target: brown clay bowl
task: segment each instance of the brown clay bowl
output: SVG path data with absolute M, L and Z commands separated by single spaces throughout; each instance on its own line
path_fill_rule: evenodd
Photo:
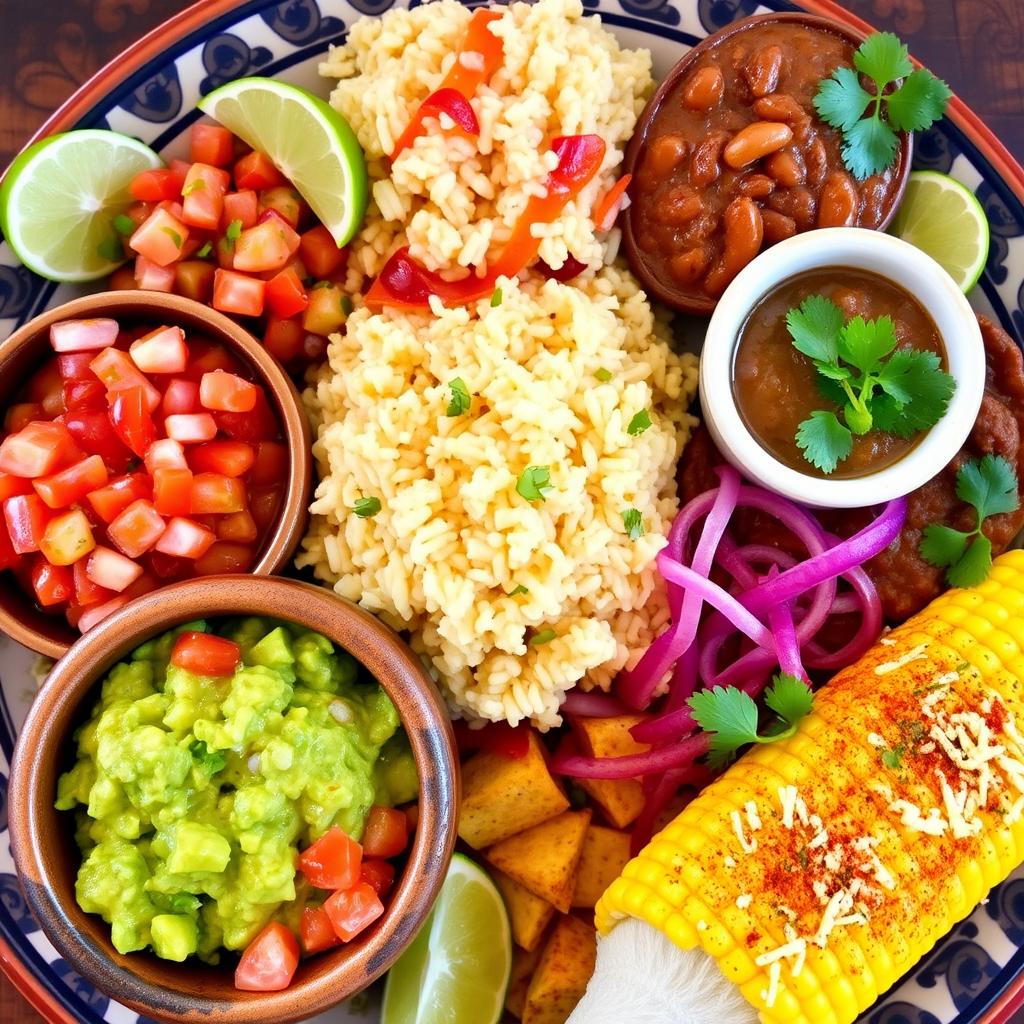
M 177 325 L 222 344 L 252 370 L 255 379 L 263 385 L 272 409 L 276 412 L 290 456 L 290 470 L 277 524 L 265 539 L 251 573 L 268 576 L 284 568 L 304 532 L 312 480 L 311 432 L 295 387 L 275 359 L 247 331 L 217 311 L 181 296 L 148 291 L 117 291 L 89 295 L 48 310 L 21 327 L 0 344 L 0 413 L 7 407 L 27 379 L 43 362 L 54 355 L 48 340 L 51 325 L 66 319 L 111 317 L 128 326 L 141 323 Z M 44 614 L 8 571 L 0 574 L 0 630 L 27 647 L 53 658 L 60 658 L 80 635 L 61 616 Z
M 857 47 L 867 37 L 866 33 L 823 17 L 800 13 L 768 13 L 739 20 L 708 36 L 686 53 L 670 70 L 642 112 L 625 154 L 623 173 L 634 174 L 644 151 L 654 118 L 664 102 L 670 97 L 676 86 L 703 54 L 730 38 L 768 24 L 787 24 L 807 27 L 839 36 Z M 631 268 L 649 294 L 664 304 L 683 313 L 706 316 L 712 313 L 719 299 L 695 295 L 669 283 L 654 269 L 651 258 L 639 245 L 635 234 L 633 220 L 638 206 L 634 201 L 626 210 L 622 219 L 623 246 Z M 908 181 L 912 159 L 912 133 L 901 133 L 898 179 L 896 188 L 878 230 L 884 230 L 895 215 Z
M 9 820 L 13 856 L 28 903 L 49 939 L 73 967 L 103 992 L 140 1013 L 167 1021 L 212 1024 L 283 1024 L 322 1012 L 370 984 L 393 964 L 427 917 L 441 885 L 455 844 L 459 790 L 457 753 L 444 705 L 418 658 L 394 632 L 357 606 L 313 585 L 291 580 L 238 575 L 180 582 L 142 596 L 108 617 L 77 641 L 50 673 L 30 710 L 13 756 L 9 793 Z M 274 993 L 247 993 L 233 988 L 233 967 L 169 962 L 146 953 L 118 954 L 110 942 L 110 928 L 100 917 L 82 912 L 75 899 L 75 877 L 81 858 L 74 841 L 73 817 L 54 808 L 58 776 L 72 763 L 72 734 L 98 697 L 98 685 L 109 669 L 142 641 L 194 618 L 250 614 L 288 620 L 322 633 L 354 656 L 381 684 L 396 705 L 410 742 L 419 775 L 421 812 L 406 866 L 387 903 L 385 914 L 357 940 L 303 961 L 289 989 Z

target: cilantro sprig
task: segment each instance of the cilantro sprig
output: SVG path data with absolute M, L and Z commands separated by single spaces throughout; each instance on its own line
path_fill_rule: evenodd
M 716 771 L 725 767 L 735 758 L 740 748 L 750 743 L 764 744 L 793 735 L 800 720 L 808 714 L 813 704 L 813 695 L 805 683 L 793 675 L 781 673 L 776 676 L 765 694 L 765 704 L 778 718 L 763 734 L 759 732 L 758 706 L 749 695 L 735 687 L 717 687 L 695 693 L 688 701 L 695 720 L 709 735 L 708 765 Z
M 987 577 L 992 564 L 992 543 L 982 531 L 985 520 L 991 516 L 1016 511 L 1019 507 L 1018 481 L 1014 469 L 1002 456 L 986 455 L 982 459 L 965 463 L 956 474 L 956 493 L 959 498 L 974 508 L 976 516 L 975 527 L 969 533 L 934 523 L 926 526 L 919 548 L 922 557 L 933 565 L 946 568 L 946 579 L 953 587 L 970 587 L 979 584 Z
M 823 79 L 814 98 L 814 105 L 822 120 L 843 132 L 842 155 L 848 169 L 860 180 L 892 166 L 898 146 L 898 133 L 923 130 L 942 117 L 952 93 L 947 84 L 925 69 L 914 69 L 906 46 L 891 32 L 870 35 L 854 53 L 854 67 L 838 67 L 829 78 Z M 874 88 L 873 92 L 862 86 L 862 75 Z
M 869 321 L 858 315 L 847 322 L 841 309 L 824 295 L 809 295 L 800 306 L 789 310 L 786 321 L 794 348 L 811 359 L 819 373 L 819 390 L 839 407 L 842 421 L 835 411 L 815 410 L 799 426 L 795 441 L 807 460 L 827 475 L 852 452 L 854 435 L 864 435 L 874 428 L 907 439 L 937 423 L 944 415 L 956 386 L 953 378 L 941 369 L 939 357 L 933 352 L 914 349 L 898 349 L 894 323 L 887 315 Z

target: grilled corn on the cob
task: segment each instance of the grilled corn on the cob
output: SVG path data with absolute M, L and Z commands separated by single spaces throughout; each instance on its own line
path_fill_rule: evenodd
M 647 921 L 683 949 L 703 948 L 766 1021 L 790 1024 L 847 1024 L 871 1004 L 1024 858 L 1024 551 L 1013 551 L 998 559 L 987 581 L 976 589 L 951 591 L 888 636 L 817 695 L 814 709 L 791 739 L 755 748 L 703 792 L 625 868 L 597 905 L 597 927 L 604 934 L 626 916 Z

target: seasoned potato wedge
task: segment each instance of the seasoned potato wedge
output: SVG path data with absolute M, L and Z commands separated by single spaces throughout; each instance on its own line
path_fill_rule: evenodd
M 528 988 L 522 1016 L 522 1024 L 564 1024 L 584 992 L 594 969 L 596 957 L 596 931 L 591 925 L 569 914 L 559 918 L 542 953 Z
M 577 873 L 575 890 L 572 899 L 572 907 L 592 909 L 605 890 L 619 875 L 630 858 L 630 836 L 624 832 L 592 824 L 588 828 Z

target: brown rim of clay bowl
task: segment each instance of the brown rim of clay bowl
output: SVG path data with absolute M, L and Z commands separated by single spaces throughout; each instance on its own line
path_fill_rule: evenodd
M 275 527 L 265 538 L 252 574 L 270 575 L 283 569 L 304 533 L 308 515 L 307 508 L 312 484 L 311 431 L 295 387 L 275 359 L 246 330 L 221 313 L 192 300 L 180 296 L 149 291 L 115 291 L 89 295 L 49 309 L 22 326 L 0 344 L 0 412 L 4 411 L 28 377 L 46 358 L 55 356 L 48 339 L 50 325 L 64 320 L 107 316 L 129 323 L 144 321 L 177 325 L 206 336 L 241 356 L 267 391 L 267 397 L 280 422 L 283 439 L 289 450 L 290 473 Z M 53 658 L 60 658 L 80 635 L 61 616 L 43 614 L 9 571 L 0 573 L 0 630 L 30 649 Z
M 749 17 L 731 24 L 708 36 L 690 50 L 673 66 L 659 86 L 643 111 L 625 153 L 623 173 L 634 173 L 650 127 L 661 105 L 680 79 L 702 55 L 728 38 L 764 24 L 779 23 L 802 25 L 842 37 L 857 46 L 868 37 L 867 33 L 824 17 L 801 13 L 770 13 Z M 631 268 L 649 294 L 664 304 L 680 312 L 697 315 L 710 315 L 719 299 L 696 297 L 666 284 L 649 268 L 645 255 L 638 245 L 633 230 L 633 215 L 637 207 L 634 202 L 626 209 L 623 220 L 623 245 Z M 876 230 L 884 230 L 895 215 L 905 190 L 911 169 L 913 150 L 913 133 L 901 133 L 900 164 L 898 183 L 889 208 Z
M 28 715 L 13 756 L 9 793 L 11 843 L 18 875 L 29 904 L 49 939 L 74 968 L 103 992 L 140 1013 L 173 1022 L 225 1024 L 283 1024 L 320 1013 L 366 987 L 393 964 L 426 919 L 442 884 L 455 842 L 459 790 L 457 753 L 443 702 L 417 656 L 390 629 L 362 609 L 324 589 L 294 580 L 240 575 L 182 581 L 140 597 L 108 617 L 81 638 L 49 674 Z M 109 927 L 99 916 L 82 912 L 75 899 L 75 874 L 82 858 L 73 840 L 74 824 L 71 814 L 54 809 L 59 774 L 73 763 L 72 733 L 98 697 L 98 685 L 109 669 L 144 640 L 191 619 L 252 614 L 291 621 L 326 635 L 362 663 L 394 701 L 407 734 L 418 771 L 420 815 L 408 861 L 379 921 L 357 940 L 302 961 L 290 988 L 276 993 L 245 993 L 233 987 L 233 960 L 222 966 L 169 962 L 143 952 L 120 955 L 112 947 Z

